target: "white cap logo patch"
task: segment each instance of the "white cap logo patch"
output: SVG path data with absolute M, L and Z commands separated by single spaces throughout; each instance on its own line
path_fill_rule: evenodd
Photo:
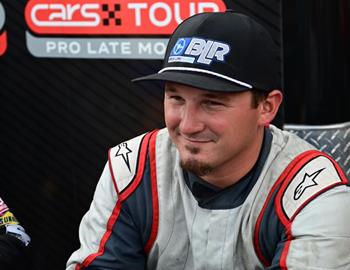
M 224 62 L 225 61 L 224 57 L 230 52 L 230 47 L 228 44 L 212 40 L 207 40 L 199 38 L 179 38 L 172 50 L 168 59 L 169 63 L 173 62 L 196 63 L 210 65 L 214 61 Z

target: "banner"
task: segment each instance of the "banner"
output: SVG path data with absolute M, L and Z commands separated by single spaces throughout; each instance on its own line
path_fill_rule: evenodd
M 203 0 L 181 1 L 166 0 L 158 1 L 144 0 L 122 1 L 90 0 L 83 1 L 77 0 L 58 0 L 54 1 L 44 0 L 32 0 L 27 3 L 25 10 L 25 18 L 28 28 L 26 39 L 28 49 L 33 56 L 42 57 L 87 58 L 134 59 L 163 59 L 169 36 L 183 20 L 197 13 L 207 12 L 226 11 L 226 4 L 220 0 Z

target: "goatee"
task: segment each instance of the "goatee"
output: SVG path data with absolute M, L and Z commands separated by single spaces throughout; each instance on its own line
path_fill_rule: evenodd
M 181 160 L 180 164 L 182 168 L 183 169 L 192 173 L 196 175 L 201 177 L 209 174 L 213 171 L 213 167 L 209 164 L 202 162 L 199 161 L 194 159 L 190 159 L 185 161 Z

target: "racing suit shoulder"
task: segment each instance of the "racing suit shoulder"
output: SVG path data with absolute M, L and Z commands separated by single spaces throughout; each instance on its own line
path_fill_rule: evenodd
M 153 197 L 155 192 L 152 175 L 155 141 L 157 130 L 122 143 L 113 148 L 109 152 L 109 159 L 98 183 L 95 192 L 90 208 L 81 221 L 79 232 L 81 247 L 73 253 L 67 263 L 67 269 L 71 270 L 86 269 L 134 269 L 143 269 L 145 263 L 147 250 L 152 245 L 157 226 L 153 223 L 157 216 L 157 209 Z
M 349 193 L 348 181 L 338 164 L 328 155 L 311 147 L 307 149 L 307 143 L 294 135 L 286 133 L 286 140 L 290 140 L 288 148 L 292 150 L 285 150 L 285 154 L 284 159 L 298 147 L 305 146 L 304 152 L 297 150 L 297 155 L 287 163 L 287 165 L 273 185 L 258 218 L 255 230 L 255 243 L 256 253 L 265 267 L 273 267 L 268 269 L 293 269 L 288 261 L 299 261 L 301 269 L 309 269 L 303 263 L 301 259 L 304 256 L 296 255 L 294 247 L 300 243 L 298 238 L 306 232 L 303 228 L 314 222 L 323 218 L 319 211 L 315 207 L 319 201 L 324 201 L 328 194 L 338 194 L 330 197 L 337 201 L 341 197 L 335 190 L 341 189 L 345 192 Z M 341 242 L 340 238 L 334 238 L 326 233 L 321 237 L 316 234 L 320 233 L 316 229 L 313 235 L 308 235 L 307 239 L 303 239 L 305 246 L 305 252 L 307 252 L 307 242 L 314 246 L 313 248 L 327 252 L 327 248 L 320 243 L 325 239 L 335 242 Z M 307 220 L 303 219 L 306 210 L 314 218 Z M 322 265 L 316 263 L 309 266 Z M 344 215 L 345 220 L 349 218 Z M 333 206 L 337 206 L 330 201 Z M 299 222 L 294 222 L 294 220 L 299 220 Z
M 314 150 L 310 150 L 297 157 L 294 162 L 296 163 L 294 166 L 283 173 L 284 179 L 280 189 L 277 194 L 275 204 L 278 213 L 282 223 L 286 225 L 293 220 L 298 213 L 311 201 L 319 195 L 335 186 L 348 184 L 348 180 L 339 166 L 330 156 L 320 151 Z
M 132 184 L 135 180 L 136 176 L 142 172 L 145 162 L 147 153 L 149 138 L 150 140 L 150 133 L 146 133 L 127 141 L 121 143 L 114 147 L 109 150 L 108 155 L 108 161 L 109 167 L 114 184 L 117 192 L 119 196 L 127 190 Z

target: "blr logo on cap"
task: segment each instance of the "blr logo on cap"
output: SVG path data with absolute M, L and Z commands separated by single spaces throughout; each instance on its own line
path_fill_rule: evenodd
M 174 62 L 197 63 L 210 65 L 213 60 L 215 61 L 224 62 L 224 56 L 230 51 L 230 47 L 228 44 L 212 40 L 207 40 L 199 38 L 179 38 L 172 50 L 168 59 L 168 62 Z

